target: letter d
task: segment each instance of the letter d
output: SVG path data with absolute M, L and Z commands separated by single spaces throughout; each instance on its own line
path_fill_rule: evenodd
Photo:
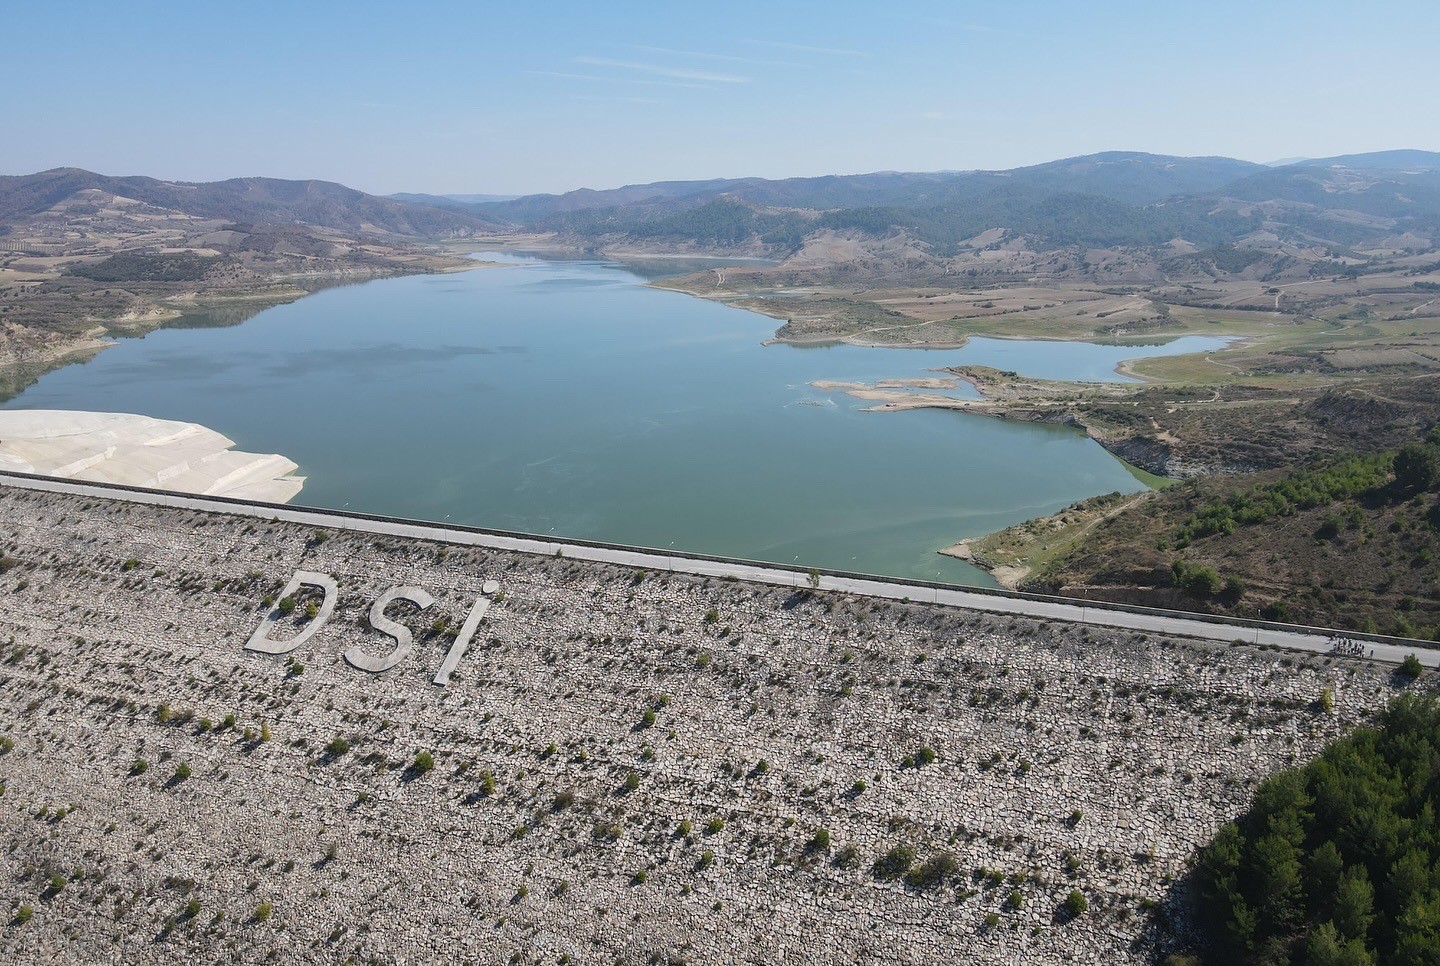
M 297 571 L 287 583 L 277 598 L 277 606 L 268 613 L 245 646 L 245 649 L 270 654 L 285 654 L 296 649 L 313 635 L 331 615 L 338 599 L 338 588 L 334 579 L 328 575 L 316 572 Z M 279 621 L 281 616 L 278 606 L 278 600 L 291 596 L 303 585 L 322 588 L 324 598 L 316 617 L 294 637 L 286 641 L 273 641 L 268 637 L 271 631 Z

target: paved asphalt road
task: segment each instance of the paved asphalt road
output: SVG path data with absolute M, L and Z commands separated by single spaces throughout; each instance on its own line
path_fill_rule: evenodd
M 570 559 L 595 561 L 706 576 L 727 577 L 780 586 L 808 587 L 806 574 L 766 564 L 695 559 L 649 550 L 589 546 L 545 539 L 450 528 L 441 524 L 379 520 L 280 505 L 246 505 L 186 494 L 114 488 L 106 485 L 0 473 L 0 483 L 22 488 L 285 521 L 310 526 L 434 540 L 552 556 L 558 551 Z M 1204 621 L 1166 612 L 1134 612 L 1078 602 L 1027 599 L 961 589 L 944 589 L 880 578 L 821 575 L 819 588 L 874 597 L 932 603 L 968 609 L 1222 641 L 1272 645 L 1294 650 L 1324 653 L 1331 649 L 1330 635 L 1323 631 L 1310 632 Z M 1440 650 L 1365 641 L 1365 654 L 1378 661 L 1397 663 L 1413 652 L 1425 666 L 1440 667 Z

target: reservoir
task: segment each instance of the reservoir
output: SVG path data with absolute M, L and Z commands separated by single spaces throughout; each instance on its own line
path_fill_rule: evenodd
M 121 342 L 90 361 L 51 372 L 4 407 L 102 410 L 197 422 L 233 438 L 240 450 L 283 453 L 308 477 L 299 504 L 906 577 L 993 587 L 988 574 L 935 552 L 961 538 L 981 535 L 1098 494 L 1144 488 L 1127 467 L 1077 430 L 940 410 L 867 414 L 864 402 L 810 387 L 813 380 L 862 381 L 935 375 L 927 370 L 947 365 L 982 364 L 1048 378 L 1119 381 L 1112 368 L 1123 359 L 1217 349 L 1223 340 L 1189 337 L 1153 347 L 975 339 L 957 350 L 762 345 L 779 323 L 756 314 L 644 285 L 642 279 L 614 263 L 496 256 L 507 264 L 463 273 L 390 279 L 326 290 L 228 327 L 205 326 L 202 318 Z

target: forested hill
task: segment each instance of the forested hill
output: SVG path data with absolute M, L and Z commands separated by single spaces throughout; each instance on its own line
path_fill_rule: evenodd
M 445 208 L 374 196 L 336 183 L 316 180 L 295 181 L 267 178 L 243 178 L 207 183 L 170 182 L 147 177 L 110 177 L 75 168 L 57 168 L 27 176 L 0 176 L 0 227 L 22 222 L 86 192 L 127 199 L 197 218 L 218 219 L 255 224 L 302 224 L 350 232 L 377 231 L 398 235 L 431 237 L 495 229 L 500 222 L 473 208 Z
M 1149 204 L 1177 194 L 1208 193 L 1249 173 L 1264 170 L 1261 165 L 1227 158 L 1182 158 L 1131 152 L 1110 152 L 1009 170 L 923 173 L 887 172 L 773 180 L 750 178 L 634 185 L 603 191 L 583 189 L 560 195 L 536 195 L 480 207 L 489 215 L 519 223 L 534 223 L 555 215 L 584 210 L 658 204 L 681 201 L 696 205 L 722 197 L 760 206 L 823 210 L 878 206 L 921 208 L 971 201 L 999 190 L 1034 197 L 1060 193 L 1094 194 L 1130 204 Z
M 952 256 L 964 241 L 997 227 L 1040 248 L 1137 246 L 1154 248 L 1178 239 L 1203 249 L 1251 241 L 1329 248 L 1339 253 L 1361 241 L 1395 238 L 1397 248 L 1424 248 L 1440 243 L 1440 153 L 1402 151 L 1311 160 L 1277 169 L 1222 157 L 1185 158 L 1115 151 L 1004 171 L 873 174 L 778 180 L 738 179 L 634 185 L 608 191 L 586 190 L 471 206 L 488 217 L 567 237 L 580 244 L 633 243 L 762 249 L 780 257 L 794 252 L 818 232 L 838 231 L 881 239 L 901 233 L 935 256 Z

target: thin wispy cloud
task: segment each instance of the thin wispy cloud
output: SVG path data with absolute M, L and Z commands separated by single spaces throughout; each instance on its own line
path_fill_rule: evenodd
M 730 54 L 725 54 L 643 45 L 636 45 L 634 49 L 666 56 L 685 57 L 759 66 L 799 67 L 800 65 L 792 61 L 764 60 Z
M 606 67 L 624 70 L 628 70 L 672 78 L 710 83 L 737 84 L 749 83 L 751 78 L 743 76 L 636 62 L 594 57 L 578 57 L 575 62 L 591 66 Z
M 760 46 L 811 53 L 853 57 L 870 57 L 869 53 L 852 49 L 834 48 L 784 42 L 759 40 L 749 40 L 748 43 Z
M 525 72 L 530 75 L 588 82 L 634 84 L 673 88 L 706 89 L 715 89 L 713 85 L 689 82 L 630 77 L 532 69 Z
M 635 49 L 652 53 L 733 62 L 742 62 L 747 59 L 739 56 L 644 45 L 636 45 Z

